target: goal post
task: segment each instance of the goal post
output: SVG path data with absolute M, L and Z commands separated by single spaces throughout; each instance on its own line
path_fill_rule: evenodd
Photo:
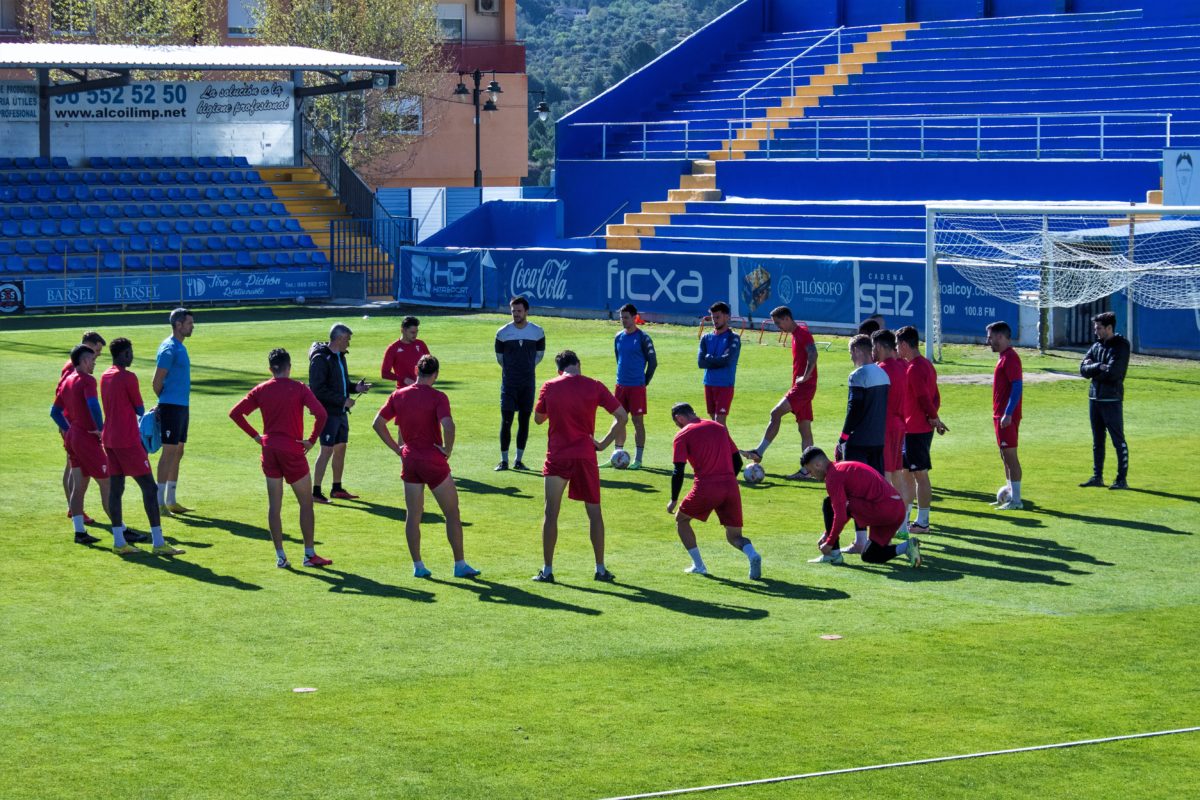
M 1052 310 L 1096 303 L 1124 291 L 1126 319 L 1132 319 L 1135 306 L 1152 309 L 1200 309 L 1200 207 L 1173 207 L 1144 204 L 1057 203 L 974 203 L 929 204 L 926 219 L 926 355 L 933 360 L 940 359 L 944 330 L 938 269 L 952 266 L 963 279 L 989 295 L 1039 312 L 1039 344 L 1047 346 Z

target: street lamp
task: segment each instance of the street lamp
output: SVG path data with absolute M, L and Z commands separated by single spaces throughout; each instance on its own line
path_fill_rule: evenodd
M 544 123 L 549 119 L 550 113 L 550 108 L 545 99 L 546 92 L 542 90 L 530 90 L 529 95 L 537 95 L 541 97 L 534 110 L 539 120 Z
M 480 102 L 482 93 L 481 86 L 483 73 L 478 68 L 469 74 L 473 82 L 473 90 L 469 90 L 463 80 L 465 73 L 459 73 L 460 80 L 453 93 L 456 97 L 471 94 L 474 107 L 475 151 L 474 187 L 482 189 L 483 181 L 481 166 L 480 125 L 480 110 L 495 112 L 498 108 L 496 101 L 502 90 L 493 73 L 492 78 L 486 89 L 489 96 L 486 102 L 481 106 Z

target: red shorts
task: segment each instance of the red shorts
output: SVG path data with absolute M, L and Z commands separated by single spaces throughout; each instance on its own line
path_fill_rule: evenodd
M 67 444 L 66 437 L 66 433 L 60 430 L 60 435 L 62 439 L 62 446 L 67 455 L 67 464 L 68 468 L 75 468 L 71 458 L 70 450 Z
M 793 383 L 792 387 L 785 396 L 789 403 L 792 412 L 798 421 L 813 421 L 812 401 L 815 395 L 815 384 L 810 387 L 806 381 L 806 384 L 800 385 Z
M 902 425 L 897 424 L 895 428 L 889 424 L 885 431 L 885 443 L 883 452 L 884 472 L 897 472 L 904 469 L 904 460 L 903 456 L 905 433 Z
M 711 416 L 728 414 L 731 407 L 734 394 L 734 386 L 723 387 L 721 386 L 704 386 L 707 413 Z
M 907 517 L 907 509 L 900 499 L 890 499 L 888 507 L 878 509 L 881 518 L 887 520 L 882 523 L 868 525 L 868 538 L 877 545 L 885 546 L 889 544 Z
M 110 474 L 114 476 L 124 476 L 134 478 L 151 474 L 151 467 L 145 450 L 140 444 L 135 446 L 119 448 L 105 448 Z
M 261 464 L 263 473 L 267 478 L 276 479 L 282 478 L 289 485 L 293 484 L 309 475 L 309 465 L 305 454 L 292 452 L 276 447 L 262 447 L 261 454 Z
M 618 384 L 616 387 L 615 398 L 630 415 L 641 416 L 647 414 L 647 391 L 645 386 L 623 386 Z
M 719 521 L 723 526 L 741 528 L 743 524 L 743 517 L 739 486 L 735 480 L 700 485 L 694 484 L 679 506 L 679 512 L 689 517 L 706 522 L 714 510 Z
M 1020 419 L 1015 417 L 1007 428 L 1000 428 L 1000 417 L 994 417 L 994 425 L 998 446 L 1002 449 L 1017 448 L 1018 444 Z
M 412 452 L 404 448 L 402 452 L 402 479 L 404 483 L 423 484 L 435 489 L 439 486 L 452 474 L 445 456 L 437 450 Z
M 67 434 L 65 441 L 67 447 L 67 451 L 72 463 L 72 467 L 80 469 L 84 476 L 97 479 L 104 479 L 109 478 L 108 461 L 99 437 L 89 432 L 73 427 Z
M 547 459 L 544 464 L 543 475 L 559 477 L 568 481 L 568 495 L 570 499 L 592 504 L 600 504 L 600 476 L 597 462 L 594 457 L 589 459 L 584 458 L 564 459 Z

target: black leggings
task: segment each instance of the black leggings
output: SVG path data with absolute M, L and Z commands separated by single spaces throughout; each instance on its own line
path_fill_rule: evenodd
M 1129 452 L 1123 429 L 1123 401 L 1089 401 L 1093 444 L 1094 476 L 1102 477 L 1106 453 L 1106 432 L 1111 438 L 1117 457 L 1117 480 L 1124 480 L 1127 475 L 1129 463 Z
M 525 450 L 529 433 L 530 411 L 523 411 L 502 410 L 502 423 L 500 431 L 500 445 L 502 451 L 508 451 L 510 446 L 512 422 L 516 416 L 518 425 L 516 439 L 516 446 L 518 450 Z
M 878 564 L 887 562 L 897 557 L 897 547 L 894 545 L 880 545 L 873 541 L 868 540 L 868 544 L 860 556 L 864 562 Z
M 155 528 L 161 524 L 156 484 L 150 475 L 142 475 L 134 479 L 141 490 L 143 503 L 150 525 Z M 110 479 L 109 512 L 110 519 L 113 525 L 123 525 L 122 500 L 125 484 L 125 476 L 114 476 Z

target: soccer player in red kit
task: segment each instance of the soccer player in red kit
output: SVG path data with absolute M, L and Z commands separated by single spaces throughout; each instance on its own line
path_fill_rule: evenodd
M 327 412 L 311 390 L 304 384 L 290 378 L 291 360 L 286 349 L 278 348 L 269 352 L 268 361 L 273 378 L 254 387 L 229 413 L 230 418 L 261 447 L 261 465 L 267 484 L 269 526 L 277 557 L 277 568 L 289 568 L 290 564 L 284 551 L 281 512 L 284 480 L 291 486 L 300 507 L 299 519 L 305 550 L 304 566 L 321 567 L 334 563 L 316 554 L 314 542 L 314 521 L 311 474 L 306 456 L 317 440 L 327 420 Z M 314 426 L 308 439 L 303 438 L 303 413 L 306 406 L 314 418 Z M 264 432 L 259 433 L 245 417 L 256 409 L 261 411 Z
M 381 367 L 381 377 L 385 380 L 395 381 L 397 389 L 417 383 L 417 365 L 422 357 L 431 353 L 423 341 L 417 338 L 420 320 L 413 316 L 406 316 L 401 323 L 401 338 L 392 343 L 385 352 Z
M 759 446 L 741 454 L 755 462 L 761 462 L 769 446 L 778 434 L 783 417 L 789 413 L 795 415 L 804 450 L 813 445 L 812 424 L 813 416 L 812 403 L 817 387 L 817 348 L 807 325 L 794 319 L 790 308 L 781 305 L 771 312 L 772 321 L 782 332 L 791 334 L 792 358 L 793 362 L 792 381 L 787 392 L 771 411 L 770 420 Z M 808 478 L 807 473 L 802 469 L 787 477 L 793 479 Z
M 79 471 L 78 479 L 73 478 L 70 511 L 75 543 L 91 544 L 99 540 L 87 534 L 84 528 L 83 502 L 89 479 L 96 479 L 106 506 L 109 488 L 107 459 L 101 441 L 103 426 L 103 416 L 99 400 L 96 381 L 93 374 L 96 352 L 89 345 L 79 344 L 71 350 L 71 361 L 75 370 L 60 381 L 50 414 L 64 435 L 68 454 L 74 469 Z
M 455 441 L 455 428 L 447 396 L 433 387 L 441 366 L 435 357 L 426 354 L 417 362 L 417 383 L 393 391 L 374 419 L 373 428 L 382 441 L 401 458 L 406 510 L 406 539 L 414 565 L 414 578 L 429 578 L 432 574 L 422 561 L 420 524 L 423 515 L 425 486 L 429 487 L 444 516 L 447 536 L 454 556 L 454 577 L 471 578 L 481 574 L 464 560 L 463 535 L 457 491 L 448 462 Z M 400 440 L 393 439 L 387 422 L 396 420 Z
M 743 519 L 740 492 L 736 477 L 742 466 L 741 456 L 726 427 L 718 422 L 700 419 L 689 404 L 679 403 L 672 407 L 672 419 L 680 429 L 673 441 L 674 472 L 672 476 L 671 499 L 666 511 L 675 514 L 678 536 L 694 563 L 684 571 L 693 574 L 707 574 L 691 523 L 694 518 L 705 522 L 714 510 L 725 529 L 728 542 L 747 556 L 750 566 L 749 579 L 761 578 L 761 558 L 748 538 L 742 535 Z M 683 485 L 685 464 L 691 464 L 694 476 L 693 486 L 676 511 L 679 493 Z
M 143 504 L 151 529 L 153 555 L 176 556 L 186 552 L 165 542 L 162 530 L 157 488 L 139 430 L 139 419 L 145 411 L 137 376 L 129 368 L 133 360 L 133 346 L 128 338 L 116 338 L 109 347 L 113 365 L 101 376 L 100 385 L 104 417 L 107 421 L 101 437 L 109 465 L 109 515 L 112 522 L 113 551 L 121 556 L 142 552 L 127 540 L 123 516 L 122 501 L 126 477 L 134 479 L 141 491 Z
M 934 431 L 941 435 L 949 430 L 940 419 L 940 395 L 937 384 L 937 373 L 932 363 L 919 353 L 919 333 L 914 326 L 904 326 L 896 332 L 898 355 L 907 363 L 908 399 L 905 421 L 904 463 L 917 501 L 917 520 L 908 526 L 910 533 L 927 533 L 929 529 L 929 518 L 932 494 L 929 472 L 931 468 L 931 447 Z
M 568 490 L 568 498 L 584 502 L 589 522 L 590 535 L 596 562 L 595 580 L 611 582 L 616 578 L 604 565 L 604 523 L 600 505 L 600 481 L 596 452 L 604 450 L 624 428 L 629 415 L 608 389 L 599 381 L 582 375 L 579 359 L 573 351 L 565 350 L 555 356 L 559 376 L 542 385 L 536 404 L 534 420 L 539 425 L 549 421 L 547 457 L 543 469 L 545 489 L 545 513 L 543 525 L 544 567 L 533 577 L 534 581 L 554 583 L 553 558 L 558 533 L 557 523 L 564 491 Z M 594 439 L 597 408 L 603 408 L 615 418 L 603 441 Z
M 912 501 L 912 485 L 904 470 L 904 449 L 908 400 L 908 364 L 898 357 L 896 337 L 892 330 L 882 329 L 871 334 L 873 359 L 888 376 L 890 382 L 885 429 L 884 462 L 885 477 L 900 494 L 906 510 L 905 518 L 898 532 L 898 538 L 904 539 L 908 537 L 907 510 Z
M 992 351 L 1000 355 L 993 375 L 993 416 L 995 433 L 1005 471 L 1008 498 L 993 505 L 1002 510 L 1018 510 L 1022 508 L 1021 491 L 1022 471 L 1017 452 L 1019 428 L 1022 414 L 1022 402 L 1023 376 L 1021 359 L 1011 344 L 1011 328 L 1006 322 L 998 321 L 987 325 L 987 342 Z
M 73 479 L 75 471 L 68 453 L 63 475 L 62 483 L 68 506 L 67 517 L 71 516 L 69 509 L 71 498 Z M 89 345 L 98 356 L 106 343 L 105 339 L 96 331 L 87 331 L 82 335 L 81 344 Z M 75 367 L 68 357 L 60 374 L 59 383 L 75 371 Z M 96 521 L 84 512 L 84 524 L 92 524 Z M 66 452 L 65 432 L 59 431 L 63 438 L 63 447 Z M 102 496 L 102 502 L 107 512 L 107 498 Z M 143 539 L 142 535 L 136 535 L 137 540 Z
M 907 515 L 907 509 L 894 487 L 868 465 L 853 461 L 831 462 L 821 449 L 813 447 L 804 452 L 802 462 L 816 479 L 825 481 L 828 496 L 824 504 L 825 531 L 818 543 L 822 555 L 810 562 L 842 563 L 844 559 L 838 548 L 838 537 L 848 521 L 853 520 L 857 526 L 868 529 L 868 541 L 861 554 L 863 561 L 869 563 L 885 563 L 903 554 L 914 568 L 921 566 L 920 541 L 914 536 L 896 545 L 890 543 Z

